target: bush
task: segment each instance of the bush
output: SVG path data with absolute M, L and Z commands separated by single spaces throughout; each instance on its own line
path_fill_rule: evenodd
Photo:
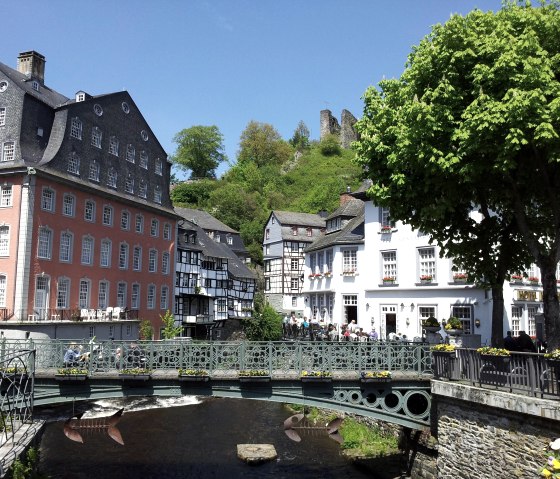
M 333 134 L 328 134 L 321 140 L 320 145 L 320 150 L 323 155 L 328 156 L 333 156 L 341 154 L 341 148 L 338 135 Z

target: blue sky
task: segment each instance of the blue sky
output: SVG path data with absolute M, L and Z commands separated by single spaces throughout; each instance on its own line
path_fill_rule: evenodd
M 357 117 L 361 116 L 363 105 L 361 97 L 368 86 L 375 85 L 383 78 L 400 77 L 412 47 L 430 32 L 432 25 L 445 22 L 452 12 L 464 14 L 473 9 L 494 10 L 500 8 L 500 0 L 49 0 L 2 1 L 3 33 L 0 48 L 0 61 L 14 68 L 19 51 L 36 50 L 46 57 L 46 85 L 71 98 L 77 90 L 84 90 L 93 95 L 128 90 L 166 151 L 172 155 L 176 148 L 172 137 L 181 130 L 196 125 L 216 125 L 224 136 L 225 151 L 230 161 L 235 162 L 241 133 L 251 120 L 273 124 L 284 139 L 289 139 L 300 120 L 305 122 L 314 140 L 319 138 L 319 112 L 328 107 L 339 120 L 342 109 L 348 109 Z M 228 168 L 223 164 L 217 174 Z

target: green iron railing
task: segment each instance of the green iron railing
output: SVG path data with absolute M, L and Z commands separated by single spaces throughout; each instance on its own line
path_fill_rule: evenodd
M 0 359 L 11 352 L 23 349 L 36 349 L 36 369 L 60 368 L 70 366 L 87 369 L 89 376 L 99 372 L 139 367 L 153 370 L 202 369 L 212 373 L 220 371 L 263 370 L 274 376 L 293 373 L 299 374 L 308 370 L 334 373 L 340 371 L 384 371 L 424 374 L 432 372 L 432 358 L 428 345 L 415 343 L 353 342 L 203 342 L 179 340 L 147 341 L 113 341 L 89 342 L 82 340 L 4 340 L 0 340 Z M 64 363 L 65 354 L 71 346 L 78 352 L 78 358 L 74 361 Z

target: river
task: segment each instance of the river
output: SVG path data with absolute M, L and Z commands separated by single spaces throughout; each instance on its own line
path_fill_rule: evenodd
M 269 478 L 374 479 L 371 471 L 351 464 L 340 453 L 340 446 L 323 431 L 305 435 L 300 443 L 292 442 L 283 432 L 283 421 L 292 414 L 280 403 L 248 400 L 185 397 L 167 399 L 149 398 L 105 401 L 40 411 L 39 416 L 59 419 L 46 425 L 40 444 L 40 470 L 54 479 L 196 478 L 243 479 Z M 104 432 L 83 434 L 84 444 L 71 441 L 63 433 L 64 420 L 76 412 L 89 409 L 83 418 L 110 415 L 123 406 L 126 410 L 117 426 L 126 445 L 120 446 Z M 236 446 L 241 443 L 260 443 L 273 444 L 278 454 L 278 460 L 251 467 L 238 459 Z

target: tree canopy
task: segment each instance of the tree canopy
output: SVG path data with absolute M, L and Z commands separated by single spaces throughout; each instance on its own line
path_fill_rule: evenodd
M 241 164 L 251 161 L 260 167 L 269 164 L 281 164 L 287 161 L 293 153 L 291 146 L 284 140 L 273 126 L 267 123 L 251 121 L 242 133 L 240 140 L 240 148 L 237 160 Z
M 216 126 L 193 126 L 178 132 L 172 140 L 178 145 L 173 160 L 176 164 L 185 169 L 191 169 L 191 179 L 208 178 L 215 178 L 215 171 L 219 164 L 227 160 L 224 152 L 223 137 L 219 130 Z
M 412 51 L 402 78 L 381 81 L 378 88 L 367 89 L 363 117 L 356 126 L 361 138 L 356 144 L 358 161 L 367 168 L 367 175 L 373 182 L 369 192 L 377 203 L 390 208 L 392 218 L 403 221 L 430 234 L 446 253 L 459 256 L 483 280 L 490 281 L 494 293 L 501 278 L 491 277 L 492 267 L 499 263 L 503 278 L 527 265 L 527 252 L 541 269 L 546 327 L 550 346 L 560 346 L 560 332 L 555 273 L 560 254 L 560 202 L 557 194 L 560 186 L 560 22 L 559 3 L 555 1 L 537 8 L 509 3 L 497 12 L 474 11 L 464 16 L 455 15 L 443 25 L 437 25 Z

